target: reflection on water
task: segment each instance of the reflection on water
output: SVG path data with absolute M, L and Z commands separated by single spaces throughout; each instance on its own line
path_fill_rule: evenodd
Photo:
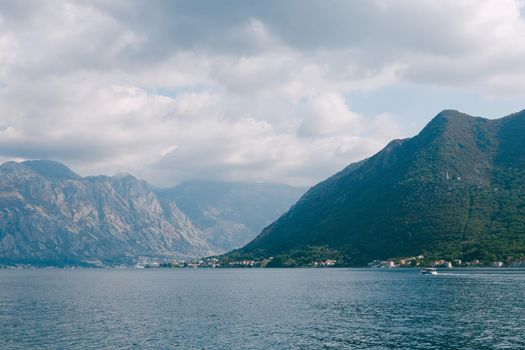
M 0 349 L 271 349 L 456 349 L 525 348 L 525 270 L 465 269 L 441 271 L 439 276 L 423 276 L 416 270 L 327 269 L 180 270 L 6 270 L 0 271 Z

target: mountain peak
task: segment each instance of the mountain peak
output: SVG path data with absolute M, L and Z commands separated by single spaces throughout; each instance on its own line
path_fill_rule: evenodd
M 460 134 L 467 130 L 471 129 L 473 125 L 481 121 L 487 121 L 489 120 L 479 117 L 475 117 L 456 110 L 444 110 L 438 114 L 423 128 L 419 134 L 419 136 L 425 139 L 427 138 L 432 139 L 448 134 Z
M 444 109 L 446 110 L 442 110 L 436 117 L 451 117 L 466 116 L 470 116 L 466 114 L 454 109 Z
M 60 180 L 71 180 L 80 179 L 81 177 L 77 174 L 72 171 L 66 166 L 59 162 L 51 160 L 29 160 L 21 163 L 24 167 L 28 168 L 41 175 L 51 179 Z
M 128 180 L 137 180 L 137 178 L 131 174 L 129 173 L 123 172 L 112 175 L 114 176 L 111 177 L 115 179 Z
M 449 109 L 448 110 L 444 110 L 439 113 L 433 118 L 429 124 L 442 123 L 459 122 L 463 122 L 471 120 L 477 118 L 472 116 L 465 113 L 463 113 L 457 110 Z
M 423 254 L 431 258 L 446 257 L 468 260 L 476 259 L 491 261 L 521 254 L 525 245 L 525 223 L 522 219 L 525 213 L 525 157 L 523 151 L 525 147 L 525 111 L 502 119 L 492 120 L 472 116 L 453 110 L 445 110 L 437 115 L 418 135 L 403 142 L 393 142 L 363 163 L 343 171 L 315 186 L 286 214 L 263 230 L 257 238 L 240 250 L 232 252 L 231 256 L 264 258 L 273 257 L 284 266 L 300 265 L 325 259 L 338 259 L 342 264 L 363 265 L 372 260 Z

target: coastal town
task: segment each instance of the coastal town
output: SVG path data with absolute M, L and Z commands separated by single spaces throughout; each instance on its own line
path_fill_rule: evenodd
M 508 257 L 505 261 L 496 261 L 486 262 L 478 260 L 464 261 L 460 259 L 445 260 L 445 259 L 428 260 L 422 255 L 417 256 L 407 257 L 396 259 L 374 260 L 366 265 L 370 268 L 412 268 L 417 267 L 450 268 L 489 267 L 497 268 L 508 267 L 514 267 L 516 268 L 525 267 L 525 259 L 516 259 L 512 257 Z M 241 260 L 225 261 L 215 257 L 192 260 L 179 260 L 175 259 L 167 261 L 159 261 L 154 259 L 142 258 L 140 262 L 135 265 L 135 268 L 237 268 L 260 268 L 273 267 L 272 263 L 273 257 L 265 259 L 257 260 L 245 259 Z M 299 267 L 323 268 L 336 267 L 345 267 L 334 259 L 323 259 L 325 260 L 314 261 L 305 266 Z
M 87 260 L 81 265 L 63 265 L 64 268 L 123 268 L 148 269 L 191 268 L 257 268 L 288 267 L 276 263 L 273 257 L 258 260 L 253 259 L 226 260 L 219 257 L 209 257 L 198 259 L 162 259 L 147 257 L 139 257 L 137 262 L 133 265 L 125 264 L 106 264 L 99 260 Z M 509 257 L 503 261 L 481 261 L 477 259 L 469 261 L 464 261 L 460 259 L 428 259 L 422 255 L 416 256 L 382 260 L 374 260 L 368 263 L 366 267 L 374 269 L 415 268 L 422 268 L 426 267 L 439 268 L 525 268 L 525 258 L 517 258 Z M 335 259 L 321 259 L 304 265 L 296 265 L 290 267 L 315 268 L 327 268 L 350 267 Z M 6 265 L 0 264 L 0 269 L 25 268 L 57 268 L 55 267 L 42 266 L 27 264 L 22 264 Z
M 386 268 L 421 267 L 443 268 L 464 267 L 494 267 L 498 268 L 505 267 L 525 267 L 525 259 L 514 259 L 513 257 L 509 257 L 504 261 L 483 262 L 477 259 L 470 261 L 463 261 L 459 259 L 446 260 L 442 259 L 427 261 L 423 255 L 422 255 L 397 259 L 381 260 L 374 260 L 368 264 L 368 267 L 373 268 Z
M 271 267 L 272 257 L 266 259 L 256 260 L 247 259 L 231 261 L 224 261 L 215 257 L 205 258 L 194 260 L 177 260 L 177 259 L 161 262 L 149 259 L 143 259 L 135 265 L 135 268 L 212 268 L 260 268 Z M 309 267 L 336 267 L 337 261 L 333 259 L 326 259 L 324 260 L 316 261 L 310 264 Z

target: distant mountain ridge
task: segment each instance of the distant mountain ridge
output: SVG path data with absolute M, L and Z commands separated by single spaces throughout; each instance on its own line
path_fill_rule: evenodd
M 241 246 L 254 237 L 260 229 L 286 211 L 301 194 L 301 190 L 282 185 L 219 183 L 214 182 L 185 184 L 168 189 L 155 189 L 146 182 L 128 174 L 91 176 L 81 177 L 59 162 L 47 160 L 31 160 L 22 162 L 6 162 L 0 166 L 0 263 L 22 263 L 59 265 L 67 263 L 73 264 L 98 260 L 110 263 L 132 263 L 138 256 L 157 258 L 194 258 L 217 254 Z M 177 204 L 178 199 L 191 215 L 191 220 Z M 272 192 L 273 187 L 274 195 L 262 196 Z M 187 196 L 194 193 L 193 199 Z M 199 227 L 192 223 L 193 218 Z M 236 214 L 238 207 L 241 214 Z
M 224 252 L 241 247 L 250 241 L 265 227 L 274 221 L 294 204 L 306 190 L 305 188 L 288 186 L 283 184 L 226 182 L 214 181 L 193 181 L 183 183 L 174 187 L 157 191 L 161 199 L 175 202 L 180 209 L 187 215 L 195 226 L 204 233 L 207 240 Z
M 215 248 L 208 243 L 174 203 L 162 205 L 153 190 L 146 182 L 130 176 L 91 176 L 82 178 L 60 163 L 46 160 L 20 162 L 7 162 L 0 166 L 0 262 L 58 263 L 65 262 L 76 262 L 85 260 L 126 261 L 138 256 L 172 257 L 201 256 L 216 253 Z
M 310 189 L 287 213 L 263 230 L 259 236 L 243 248 L 233 252 L 230 256 L 264 257 L 277 256 L 284 265 L 293 264 L 297 261 L 308 261 L 309 257 L 330 256 L 337 257 L 349 265 L 362 265 L 371 260 L 424 254 L 452 258 L 504 259 L 508 256 L 523 256 L 525 252 L 525 111 L 501 119 L 493 120 L 470 116 L 453 110 L 440 112 L 416 137 L 391 142 L 380 152 L 369 158 L 349 166 L 337 174 Z

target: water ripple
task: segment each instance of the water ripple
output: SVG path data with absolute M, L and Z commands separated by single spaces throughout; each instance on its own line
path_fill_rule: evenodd
M 0 349 L 7 349 L 514 349 L 525 348 L 525 270 L 468 270 L 436 276 L 423 276 L 415 270 L 280 269 L 271 270 L 0 270 Z

